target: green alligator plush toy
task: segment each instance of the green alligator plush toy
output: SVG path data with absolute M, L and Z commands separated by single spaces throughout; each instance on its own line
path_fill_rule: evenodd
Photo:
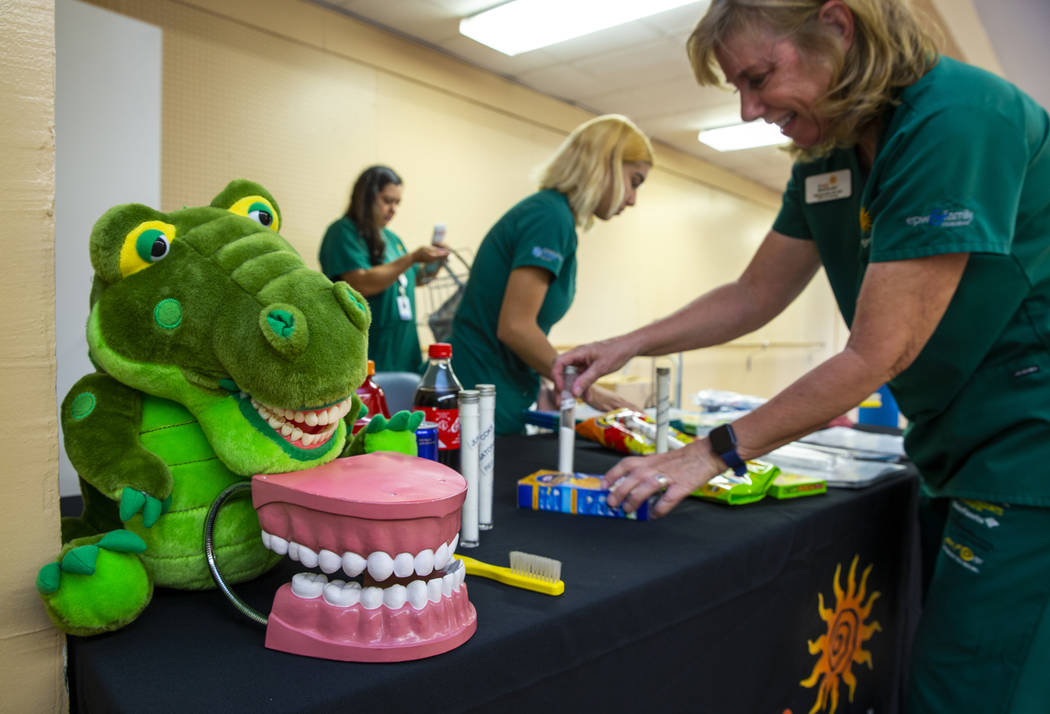
M 366 301 L 344 282 L 334 283 L 308 267 L 279 233 L 281 214 L 273 197 L 257 183 L 235 179 L 207 206 L 164 213 L 136 203 L 110 208 L 94 226 L 89 244 L 94 277 L 87 331 L 90 358 L 99 372 L 81 378 L 62 402 L 61 416 L 67 453 L 79 475 L 84 504 L 81 517 L 63 519 L 61 553 L 38 572 L 37 588 L 54 623 L 69 634 L 90 635 L 120 628 L 135 619 L 151 600 L 154 585 L 185 589 L 214 587 L 203 552 L 203 525 L 211 502 L 228 486 L 257 474 L 305 470 L 343 456 L 384 449 L 415 454 L 415 432 L 423 413 L 399 412 L 388 421 L 378 414 L 351 441 L 349 428 L 363 410 L 354 390 L 365 380 L 369 312 Z M 248 500 L 239 499 L 224 506 L 214 525 L 215 558 L 230 583 L 254 578 L 271 568 L 280 558 L 263 547 L 256 515 Z

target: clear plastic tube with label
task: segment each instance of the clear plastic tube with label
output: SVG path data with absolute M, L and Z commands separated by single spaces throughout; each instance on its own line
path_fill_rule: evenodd
M 480 397 L 480 408 L 479 463 L 479 529 L 488 530 L 493 527 L 492 509 L 493 501 L 494 445 L 494 419 L 496 392 L 495 384 L 476 384 Z
M 666 367 L 658 367 L 656 371 L 657 393 L 656 416 L 655 452 L 659 454 L 667 452 L 669 447 L 668 442 L 669 438 L 670 386 L 670 369 Z

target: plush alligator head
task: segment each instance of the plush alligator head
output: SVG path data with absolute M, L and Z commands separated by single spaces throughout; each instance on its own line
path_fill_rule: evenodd
M 307 268 L 300 256 L 278 233 L 282 217 L 274 198 L 258 184 L 236 179 L 207 206 L 165 213 L 134 203 L 112 208 L 95 224 L 89 247 L 95 274 L 87 334 L 91 358 L 97 366 L 124 384 L 183 405 L 196 417 L 217 456 L 234 472 L 247 475 L 298 470 L 330 461 L 340 454 L 348 436 L 344 416 L 356 417 L 359 405 L 354 389 L 365 379 L 369 312 L 366 301 L 345 283 L 332 283 L 320 273 Z

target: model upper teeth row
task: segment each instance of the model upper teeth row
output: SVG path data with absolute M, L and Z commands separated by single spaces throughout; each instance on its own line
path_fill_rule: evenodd
M 458 534 L 448 543 L 443 543 L 436 549 L 425 549 L 415 553 L 401 552 L 392 556 L 382 551 L 375 551 L 365 555 L 349 551 L 338 553 L 325 549 L 315 551 L 308 547 L 262 530 L 262 541 L 265 547 L 280 555 L 285 555 L 309 568 L 319 567 L 324 573 L 331 574 L 340 570 L 349 577 L 355 577 L 366 571 L 375 580 L 381 582 L 392 576 L 404 578 L 412 576 L 425 576 L 437 570 L 443 570 L 451 563 L 458 543 Z
M 408 585 L 394 584 L 383 588 L 376 586 L 363 587 L 355 581 L 348 582 L 337 579 L 330 581 L 324 574 L 304 572 L 293 576 L 291 587 L 293 594 L 303 599 L 322 597 L 328 604 L 339 607 L 351 607 L 359 604 L 366 609 L 372 610 L 383 606 L 396 610 L 408 603 L 416 610 L 421 610 L 430 602 L 437 603 L 444 597 L 451 597 L 452 593 L 458 590 L 464 581 L 465 569 L 458 561 L 454 560 L 448 572 L 436 576 L 428 580 L 413 580 Z
M 252 398 L 251 404 L 268 423 L 274 428 L 280 430 L 283 425 L 288 425 L 291 430 L 295 423 L 304 424 L 311 427 L 315 426 L 336 425 L 346 416 L 351 407 L 352 397 L 348 397 L 339 403 L 325 409 L 303 411 L 270 406 L 262 403 Z

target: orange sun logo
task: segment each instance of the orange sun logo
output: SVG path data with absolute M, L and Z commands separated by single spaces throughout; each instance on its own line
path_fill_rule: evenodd
M 829 714 L 834 714 L 838 704 L 840 679 L 849 686 L 849 700 L 852 704 L 857 681 L 850 668 L 853 663 L 864 664 L 873 669 L 871 653 L 861 647 L 877 631 L 882 629 L 878 622 L 873 622 L 869 625 L 864 622 L 871 612 L 873 602 L 881 595 L 877 590 L 864 603 L 867 580 L 873 566 L 869 564 L 863 572 L 859 588 L 856 587 L 855 577 L 859 556 L 855 555 L 849 571 L 846 593 L 840 587 L 841 563 L 836 568 L 833 587 L 836 598 L 835 610 L 825 608 L 823 594 L 818 592 L 819 603 L 818 610 L 821 617 L 828 625 L 827 632 L 814 641 L 808 641 L 809 654 L 821 654 L 810 677 L 800 682 L 803 687 L 811 688 L 820 680 L 817 699 L 809 714 L 813 714 L 830 704 Z

